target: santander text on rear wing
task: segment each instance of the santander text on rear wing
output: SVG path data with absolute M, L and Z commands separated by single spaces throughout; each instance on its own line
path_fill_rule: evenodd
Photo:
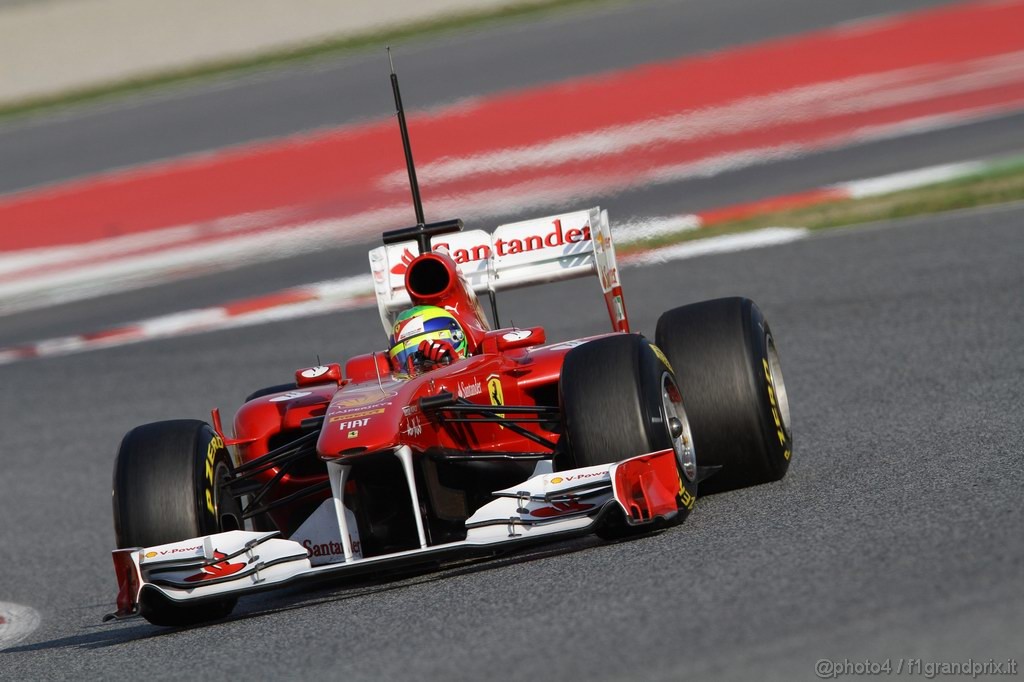
M 614 330 L 629 332 L 629 326 L 606 212 L 596 208 L 502 225 L 491 232 L 475 230 L 439 236 L 432 243 L 433 250 L 447 250 L 457 264 L 461 274 L 476 294 L 498 292 L 503 290 L 597 274 Z M 390 334 L 396 313 L 412 305 L 405 288 L 405 274 L 409 264 L 418 252 L 414 240 L 375 248 L 369 254 L 378 305 L 385 330 Z

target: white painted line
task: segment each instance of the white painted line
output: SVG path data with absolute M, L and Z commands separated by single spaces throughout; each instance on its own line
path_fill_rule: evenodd
M 161 316 L 140 322 L 136 324 L 142 336 L 152 338 L 170 336 L 192 328 L 206 328 L 213 327 L 227 318 L 227 313 L 223 308 L 215 307 L 187 311 Z
M 973 161 L 967 162 L 938 165 L 915 170 L 891 174 L 874 178 L 857 180 L 831 186 L 846 191 L 851 198 L 862 198 L 886 194 L 898 191 L 917 188 L 954 179 L 978 172 L 990 165 L 988 162 Z
M 366 238 L 368 229 L 379 232 L 381 227 L 404 220 L 409 207 L 401 206 L 349 217 L 341 220 L 318 221 L 297 226 L 285 227 L 189 245 L 157 249 L 125 257 L 82 264 L 0 283 L 0 314 L 58 303 L 63 303 L 164 282 L 213 271 L 219 272 L 246 265 L 293 256 L 318 250 L 328 245 L 342 244 L 353 239 L 353 231 L 359 229 L 355 236 Z
M 189 333 L 197 333 L 224 329 L 254 326 L 268 323 L 308 317 L 334 312 L 374 307 L 375 301 L 370 293 L 365 296 L 331 300 L 317 300 L 301 303 L 290 304 L 244 314 L 232 317 L 216 327 L 193 330 Z
M 672 261 L 693 258 L 706 255 L 739 251 L 783 244 L 802 239 L 809 235 L 810 231 L 805 228 L 781 227 L 772 227 L 754 231 L 696 240 L 666 247 L 652 251 L 633 255 L 624 255 L 619 259 L 623 264 L 634 265 L 660 264 Z
M 5 602 L 0 602 L 0 651 L 16 644 L 28 636 L 40 626 L 41 618 L 37 611 L 27 606 Z
M 332 312 L 373 307 L 374 303 L 372 275 L 360 275 L 347 278 L 320 282 L 254 299 L 155 317 L 87 336 L 79 335 L 50 339 L 16 348 L 0 348 L 0 366 L 26 359 L 63 355 L 148 341 L 312 316 Z M 657 263 L 715 253 L 730 252 L 785 243 L 805 237 L 810 231 L 800 228 L 770 228 L 752 232 L 706 239 L 621 257 L 620 261 L 624 266 Z
M 612 233 L 613 241 L 617 244 L 621 244 L 660 237 L 669 236 L 699 229 L 701 225 L 701 218 L 695 214 L 669 217 L 657 217 L 620 223 L 612 227 Z
M 323 281 L 308 285 L 302 288 L 313 292 L 318 298 L 329 299 L 334 299 L 371 294 L 374 288 L 372 275 L 357 275 L 339 279 Z
M 183 311 L 137 321 L 93 334 L 68 336 L 44 340 L 18 347 L 0 349 L 0 365 L 32 358 L 57 356 L 154 340 L 311 316 L 329 312 L 373 306 L 373 278 L 369 274 L 319 282 L 274 293 L 267 296 L 229 303 L 225 305 Z

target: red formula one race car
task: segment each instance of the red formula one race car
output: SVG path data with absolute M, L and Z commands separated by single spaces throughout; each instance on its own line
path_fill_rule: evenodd
M 258 392 L 240 408 L 228 437 L 215 410 L 211 424 L 185 420 L 153 423 L 132 429 L 121 443 L 114 475 L 115 565 L 120 588 L 117 617 L 140 614 L 155 624 L 178 625 L 218 618 L 230 613 L 237 596 L 307 577 L 492 553 L 527 543 L 585 533 L 618 537 L 681 522 L 694 506 L 699 481 L 703 492 L 720 491 L 780 479 L 787 471 L 792 445 L 787 400 L 774 339 L 757 305 L 743 298 L 710 300 L 669 310 L 658 321 L 654 343 L 629 329 L 606 215 L 596 209 L 498 227 L 495 232 L 461 232 L 458 220 L 386 233 L 384 246 L 369 252 L 380 311 L 392 348 L 296 372 L 294 384 Z M 614 332 L 550 344 L 540 327 L 491 329 L 476 294 L 592 273 L 599 276 Z
M 115 465 L 113 502 L 117 549 L 113 554 L 119 589 L 116 618 L 140 615 L 160 625 L 183 625 L 225 617 L 240 596 L 310 577 L 363 572 L 496 553 L 530 543 L 588 533 L 616 539 L 682 522 L 693 508 L 698 493 L 716 492 L 776 480 L 786 475 L 792 449 L 788 403 L 773 335 L 756 304 L 744 298 L 710 300 L 669 310 L 658 321 L 654 342 L 630 330 L 606 213 L 593 209 L 501 226 L 493 232 L 463 231 L 459 220 L 428 224 L 423 220 L 397 83 L 392 74 L 418 222 L 414 227 L 384 233 L 384 245 L 369 252 L 379 310 L 390 348 L 331 364 L 297 370 L 294 383 L 256 392 L 240 407 L 228 436 L 215 409 L 210 423 L 188 420 L 158 422 L 134 428 L 123 438 Z M 506 289 L 597 274 L 613 330 L 603 335 L 550 343 L 541 327 L 499 328 L 495 293 Z M 494 325 L 484 313 L 477 295 L 488 297 Z

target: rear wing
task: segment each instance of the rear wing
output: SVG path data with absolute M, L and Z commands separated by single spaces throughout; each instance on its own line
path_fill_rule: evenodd
M 629 326 L 606 212 L 596 208 L 502 225 L 490 233 L 480 229 L 437 236 L 432 245 L 435 251 L 446 250 L 456 262 L 460 273 L 475 294 L 490 293 L 531 285 L 577 278 L 593 274 L 598 276 L 613 329 L 628 332 Z M 417 242 L 411 240 L 372 249 L 369 255 L 378 305 L 385 332 L 390 335 L 396 314 L 413 305 L 405 287 L 405 273 L 418 252 Z

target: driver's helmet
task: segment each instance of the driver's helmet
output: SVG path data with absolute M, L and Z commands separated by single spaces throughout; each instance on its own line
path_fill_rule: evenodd
M 389 356 L 395 368 L 402 372 L 410 369 L 410 358 L 414 367 L 418 365 L 417 350 L 424 340 L 431 341 L 444 340 L 451 344 L 458 355 L 457 359 L 466 355 L 467 344 L 465 335 L 457 319 L 445 309 L 436 306 L 420 305 L 403 312 L 397 317 L 390 340 Z

